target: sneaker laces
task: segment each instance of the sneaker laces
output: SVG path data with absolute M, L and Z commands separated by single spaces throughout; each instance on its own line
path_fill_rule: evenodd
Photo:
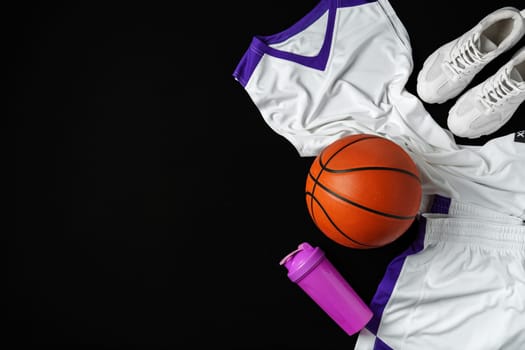
M 446 65 L 450 68 L 451 71 L 457 75 L 461 75 L 465 72 L 469 72 L 471 68 L 483 63 L 483 59 L 484 55 L 478 48 L 477 43 L 476 36 L 471 36 L 461 45 L 457 48 L 451 52 L 451 60 L 446 61 Z
M 525 88 L 518 86 L 518 83 L 511 79 L 508 69 L 505 69 L 502 73 L 497 75 L 482 86 L 482 92 L 480 100 L 483 105 L 488 108 L 491 109 L 501 104 L 511 96 L 515 96 L 519 94 L 525 90 Z

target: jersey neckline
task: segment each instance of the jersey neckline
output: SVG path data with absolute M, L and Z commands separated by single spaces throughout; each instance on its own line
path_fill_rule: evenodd
M 264 54 L 306 66 L 318 70 L 324 70 L 328 64 L 332 43 L 334 36 L 337 8 L 357 6 L 375 2 L 378 0 L 320 0 L 318 4 L 304 16 L 289 28 L 276 34 L 264 36 L 260 35 L 254 36 L 247 51 L 237 66 L 233 75 L 245 87 L 253 71 Z M 328 16 L 322 46 L 317 54 L 312 56 L 307 56 L 277 49 L 271 46 L 284 41 L 305 30 L 328 11 Z
M 322 0 L 308 13 L 293 25 L 287 29 L 279 33 L 266 36 L 255 36 L 252 41 L 251 48 L 259 52 L 307 66 L 316 69 L 323 70 L 326 66 L 333 37 L 333 32 L 337 7 L 337 0 Z M 271 47 L 271 45 L 282 42 L 303 31 L 327 12 L 328 10 L 328 17 L 325 30 L 325 34 L 321 48 L 317 54 L 313 56 L 306 56 L 290 52 L 284 51 Z

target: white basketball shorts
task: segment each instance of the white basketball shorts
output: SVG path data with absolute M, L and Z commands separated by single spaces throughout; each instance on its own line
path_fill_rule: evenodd
M 373 319 L 359 334 L 355 350 L 384 350 L 388 349 L 411 350 L 431 349 L 436 350 L 516 350 L 525 349 L 525 227 L 521 220 L 480 207 L 437 196 L 429 213 L 421 215 L 419 236 L 406 251 L 390 263 L 370 305 L 374 313 Z

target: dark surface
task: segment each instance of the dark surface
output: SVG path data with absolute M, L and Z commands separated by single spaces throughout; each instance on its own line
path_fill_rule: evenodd
M 370 301 L 390 260 L 409 246 L 414 234 L 412 229 L 391 245 L 371 250 L 354 250 L 332 243 L 315 228 L 306 211 L 304 196 L 305 180 L 312 158 L 300 158 L 292 145 L 268 128 L 245 92 L 231 75 L 253 35 L 273 34 L 289 27 L 318 2 L 314 1 L 269 1 L 244 3 L 199 4 L 192 9 L 166 3 L 95 3 L 55 5 L 28 5 L 5 12 L 17 24 L 5 32 L 4 55 L 9 58 L 7 104 L 16 137 L 16 232 L 4 229 L 3 241 L 8 254 L 3 277 L 7 297 L 2 298 L 5 322 L 2 344 L 15 344 L 11 348 L 46 345 L 75 349 L 82 346 L 189 349 L 210 345 L 227 349 L 351 349 L 358 336 L 348 336 L 289 279 L 278 261 L 304 240 L 321 247 L 366 303 Z M 488 13 L 502 6 L 525 7 L 523 1 L 490 2 L 468 1 L 390 1 L 410 35 L 416 74 L 427 56 L 442 44 L 464 33 Z M 459 143 L 477 144 L 525 128 L 523 105 L 509 123 L 491 136 L 472 140 L 457 139 Z M 470 86 L 487 78 L 523 44 L 523 39 L 515 48 L 489 64 Z M 428 105 L 428 110 L 443 127 L 453 100 L 441 105 Z M 415 72 L 406 88 L 415 94 Z

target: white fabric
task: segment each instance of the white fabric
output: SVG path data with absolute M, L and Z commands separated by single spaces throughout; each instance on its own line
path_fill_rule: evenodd
M 316 156 L 325 146 L 346 135 L 360 133 L 377 134 L 391 139 L 406 149 L 416 162 L 423 176 L 423 191 L 425 195 L 439 194 L 470 203 L 475 203 L 525 220 L 525 143 L 515 143 L 512 134 L 495 139 L 482 146 L 465 146 L 456 144 L 451 133 L 438 125 L 417 97 L 404 88 L 413 68 L 412 54 L 408 34 L 387 0 L 380 0 L 354 6 L 336 7 L 341 1 L 321 0 L 319 4 L 327 4 L 337 8 L 332 40 L 328 60 L 325 69 L 317 69 L 280 57 L 258 51 L 261 57 L 250 76 L 242 79 L 244 87 L 270 127 L 294 145 L 300 156 Z M 328 9 L 326 14 L 290 37 L 283 34 L 282 43 L 273 43 L 269 46 L 312 58 L 320 50 L 328 22 Z
M 500 217 L 498 213 L 488 214 L 486 209 L 476 208 L 464 203 L 455 203 L 454 213 L 459 216 L 426 214 L 422 223 L 425 227 L 423 249 L 404 257 L 400 273 L 388 269 L 385 280 L 397 277 L 394 288 L 383 311 L 379 313 L 375 307 L 375 317 L 380 318 L 378 330 L 363 329 L 359 334 L 355 350 L 391 349 L 414 350 L 426 349 L 441 350 L 510 350 L 525 349 L 525 225 L 510 222 L 508 217 Z

